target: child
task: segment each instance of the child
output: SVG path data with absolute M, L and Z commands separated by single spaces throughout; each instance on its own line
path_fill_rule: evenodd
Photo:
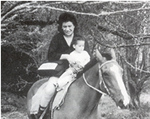
M 56 90 L 58 91 L 69 82 L 75 79 L 78 72 L 82 71 L 82 70 L 86 64 L 90 61 L 90 56 L 87 51 L 84 50 L 85 42 L 85 41 L 82 37 L 78 36 L 79 37 L 75 37 L 73 44 L 73 48 L 76 49 L 70 53 L 69 58 L 70 56 L 69 64 L 70 64 L 68 69 L 56 80 L 56 79 L 52 81 L 51 79 L 47 82 L 47 86 L 45 87 L 44 87 L 40 102 L 40 107 L 39 111 L 38 116 L 39 117 L 47 106 L 49 102 L 53 96 Z
M 68 69 L 62 74 L 58 80 L 58 82 L 57 83 L 59 88 L 63 87 L 68 82 L 73 78 L 75 78 L 77 73 L 81 71 L 82 71 L 82 70 L 86 64 L 90 61 L 90 57 L 87 51 L 84 50 L 85 40 L 81 37 L 75 37 L 75 41 L 73 42 L 73 46 L 75 50 L 72 52 L 70 54 L 71 61 Z

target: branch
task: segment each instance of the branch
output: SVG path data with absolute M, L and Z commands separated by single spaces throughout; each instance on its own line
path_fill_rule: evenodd
M 91 29 L 92 36 L 93 36 L 95 41 L 99 44 L 103 46 L 111 48 L 115 48 L 128 47 L 141 46 L 146 45 L 150 45 L 150 42 L 147 42 L 145 43 L 146 42 L 134 44 L 122 45 L 115 45 L 117 44 L 113 45 L 109 45 L 105 43 L 101 42 L 103 41 L 96 40 L 98 39 L 94 37 L 96 36 L 92 34 L 94 34 L 92 30 Z M 107 41 L 104 35 L 100 32 L 101 35 L 104 40 Z
M 106 31 L 118 36 L 122 37 L 126 39 L 131 39 L 135 37 L 133 35 L 128 33 L 129 32 L 123 31 L 119 31 L 113 30 L 109 28 L 107 28 L 103 26 L 100 26 L 100 24 L 97 28 L 102 31 Z
M 130 63 L 124 58 L 123 58 L 126 63 L 132 68 L 136 70 L 140 70 L 138 71 L 150 74 L 150 71 L 143 70 L 139 68 L 137 68 Z M 121 55 L 120 54 L 120 56 L 121 56 Z
M 137 37 L 141 39 L 146 39 L 150 38 L 150 34 L 145 34 L 147 35 L 143 34 L 136 34 Z
M 117 3 L 128 4 L 136 4 L 143 3 L 145 2 L 137 1 L 129 1 L 127 2 L 117 1 L 113 3 Z
M 19 23 L 23 25 L 37 25 L 42 26 L 51 25 L 56 21 L 49 21 L 47 22 L 39 20 L 40 21 L 36 20 L 32 21 L 28 20 L 30 21 L 20 21 Z
M 129 47 L 139 46 L 150 45 L 150 42 L 148 43 L 134 44 L 123 45 L 119 45 L 115 46 L 109 45 L 106 44 L 101 42 L 95 38 L 93 39 L 96 41 L 98 41 L 96 42 L 103 46 L 111 48 L 116 48 Z
M 115 30 L 117 31 L 113 30 L 111 30 L 107 28 L 107 30 L 108 30 L 110 31 L 108 32 L 115 31 L 111 33 L 115 35 L 119 35 L 119 36 L 127 39 L 136 38 L 138 37 L 134 35 L 125 30 L 119 23 L 119 20 L 117 23 L 119 24 L 114 24 L 114 22 L 112 22 L 110 18 L 108 21 L 107 17 L 104 17 L 105 22 L 109 25 L 109 24 L 113 26 L 111 27 L 117 29 L 117 25 L 118 26 L 122 29 L 119 31 Z M 136 18 L 126 13 L 123 14 L 126 15 L 129 17 L 134 18 L 134 22 L 138 22 L 136 21 L 142 22 L 136 19 L 138 18 Z M 108 8 L 106 9 L 110 10 L 112 9 Z M 126 37 L 127 34 L 129 37 Z M 142 7 L 143 9 L 143 6 Z M 115 21 L 115 23 L 116 23 L 116 22 Z M 102 26 L 101 25 L 101 27 L 102 27 Z
M 108 43 L 102 43 L 102 41 L 98 40 L 97 39 L 95 36 L 94 31 L 92 30 L 90 30 L 90 34 L 91 33 L 94 40 L 95 41 L 99 44 L 106 47 L 113 48 L 113 46 L 109 45 L 106 44 Z M 100 33 L 101 35 L 104 40 L 106 41 L 106 39 L 100 31 Z
M 21 9 L 25 9 L 26 7 L 27 6 L 31 4 L 32 3 L 24 3 L 26 4 L 22 4 L 18 6 L 17 6 L 13 9 L 8 12 L 3 16 L 1 18 L 1 23 L 9 16 L 15 12 L 21 10 Z
M 133 9 L 128 10 L 126 9 L 118 11 L 110 12 L 101 12 L 100 14 L 90 13 L 79 12 L 71 10 L 68 10 L 60 8 L 53 7 L 49 6 L 44 6 L 46 5 L 42 6 L 38 5 L 39 6 L 30 6 L 30 5 L 25 7 L 30 8 L 44 8 L 56 10 L 65 12 L 63 11 L 68 12 L 69 12 L 82 15 L 95 16 L 96 17 L 110 15 L 118 14 L 119 13 L 130 12 L 144 10 L 150 10 L 150 7 L 145 8 Z
M 140 46 L 146 45 L 150 45 L 150 42 L 148 42 L 146 43 L 134 44 L 122 45 L 118 45 L 117 48 L 125 47 L 129 47 Z M 114 48 L 116 48 L 115 46 Z
M 95 16 L 96 17 L 110 15 L 118 14 L 119 13 L 130 12 L 144 10 L 150 10 L 150 7 L 145 8 L 133 9 L 128 10 L 126 9 L 118 11 L 110 12 L 101 12 L 100 14 L 90 13 L 79 12 L 71 10 L 68 10 L 60 8 L 53 7 L 44 5 L 40 5 L 34 6 L 29 4 L 31 3 L 26 3 L 24 4 L 23 4 L 19 6 L 16 7 L 10 11 L 1 18 L 1 22 L 3 22 L 6 18 L 8 16 L 16 11 L 21 10 L 19 9 L 32 8 L 44 8 L 56 10 L 58 11 L 69 12 L 82 15 Z
M 150 74 L 150 71 L 146 71 L 139 68 L 137 68 L 127 61 L 121 54 L 119 50 L 117 50 L 118 53 L 124 60 L 129 66 L 136 70 L 140 70 L 138 71 Z M 110 45 L 112 46 L 104 44 L 100 42 L 100 41 L 95 38 L 93 39 L 95 40 L 100 44 L 106 47 L 113 48 L 118 48 L 123 46 L 118 46 L 114 43 L 115 46 Z M 133 44 L 124 46 L 125 47 L 134 47 L 131 45 Z M 104 34 L 101 34 L 104 40 L 105 39 L 107 39 L 102 35 Z M 135 46 L 137 45 L 141 45 L 139 44 L 135 44 Z M 150 45 L 150 41 L 148 44 L 149 45 Z M 145 45 L 147 45 L 147 44 L 146 42 Z
M 121 54 L 119 50 L 117 50 L 118 54 L 122 57 L 126 64 L 130 65 L 129 66 L 137 71 L 138 70 L 141 72 L 150 74 L 150 71 L 148 71 L 138 68 L 134 66 L 125 59 Z M 115 43 L 114 44 L 115 46 Z
M 10 9 L 9 7 L 4 13 L 3 11 L 1 15 L 4 16 L 4 15 L 12 10 L 19 5 L 26 3 L 28 2 L 26 1 L 18 1 L 18 2 L 11 6 L 10 5 Z M 4 5 L 4 7 L 5 7 L 5 6 Z
M 121 31 L 113 30 L 112 30 L 109 28 L 107 28 L 103 26 L 98 26 L 98 29 L 102 31 L 107 31 L 115 35 L 117 35 L 124 38 L 128 39 L 135 38 L 140 39 L 138 38 L 143 39 L 145 39 L 150 38 L 150 34 L 149 33 L 147 34 L 134 34 L 134 35 L 130 33 L 124 29 L 122 27 Z M 116 28 L 117 29 L 115 24 L 114 24 L 105 17 L 104 19 L 107 24 L 109 25 L 109 24 L 113 27 L 111 28 Z M 134 18 L 134 17 L 127 14 L 124 15 L 127 15 L 135 19 L 137 18 Z M 120 24 L 119 26 L 121 27 Z M 129 36 L 124 36 L 127 35 Z

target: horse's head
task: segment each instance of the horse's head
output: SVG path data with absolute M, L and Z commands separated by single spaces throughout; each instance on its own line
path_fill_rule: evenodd
M 102 77 L 100 83 L 101 83 L 100 86 L 103 85 L 103 88 L 105 92 L 106 93 L 111 96 L 111 98 L 117 103 L 115 104 L 121 108 L 125 108 L 129 105 L 130 101 L 130 98 L 125 87 L 123 80 L 123 70 L 117 62 L 116 59 L 115 53 L 113 49 L 111 49 L 109 53 L 111 54 L 104 54 L 104 55 L 99 52 L 99 50 L 96 50 L 96 57 L 99 63 L 99 68 L 100 76 Z

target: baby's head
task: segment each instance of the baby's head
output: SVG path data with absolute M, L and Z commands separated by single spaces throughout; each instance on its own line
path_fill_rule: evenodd
M 84 49 L 85 43 L 85 39 L 81 36 L 75 36 L 74 39 L 73 44 L 73 48 L 79 53 L 81 53 Z

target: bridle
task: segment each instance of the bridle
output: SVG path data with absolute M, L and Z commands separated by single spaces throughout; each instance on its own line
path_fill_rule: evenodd
M 104 81 L 102 77 L 102 79 L 101 83 L 105 84 L 104 85 L 104 87 L 107 92 L 107 93 L 101 90 L 94 87 L 88 83 L 85 77 L 85 75 L 83 72 L 83 78 L 87 86 L 88 86 L 94 90 L 101 94 L 107 94 L 108 92 L 108 96 L 109 94 L 112 98 L 114 96 L 111 96 L 111 94 Z M 99 66 L 99 74 L 101 72 L 101 68 L 105 65 L 112 62 L 116 62 L 116 60 L 112 60 L 114 59 L 110 60 L 109 60 L 105 62 L 100 65 Z

